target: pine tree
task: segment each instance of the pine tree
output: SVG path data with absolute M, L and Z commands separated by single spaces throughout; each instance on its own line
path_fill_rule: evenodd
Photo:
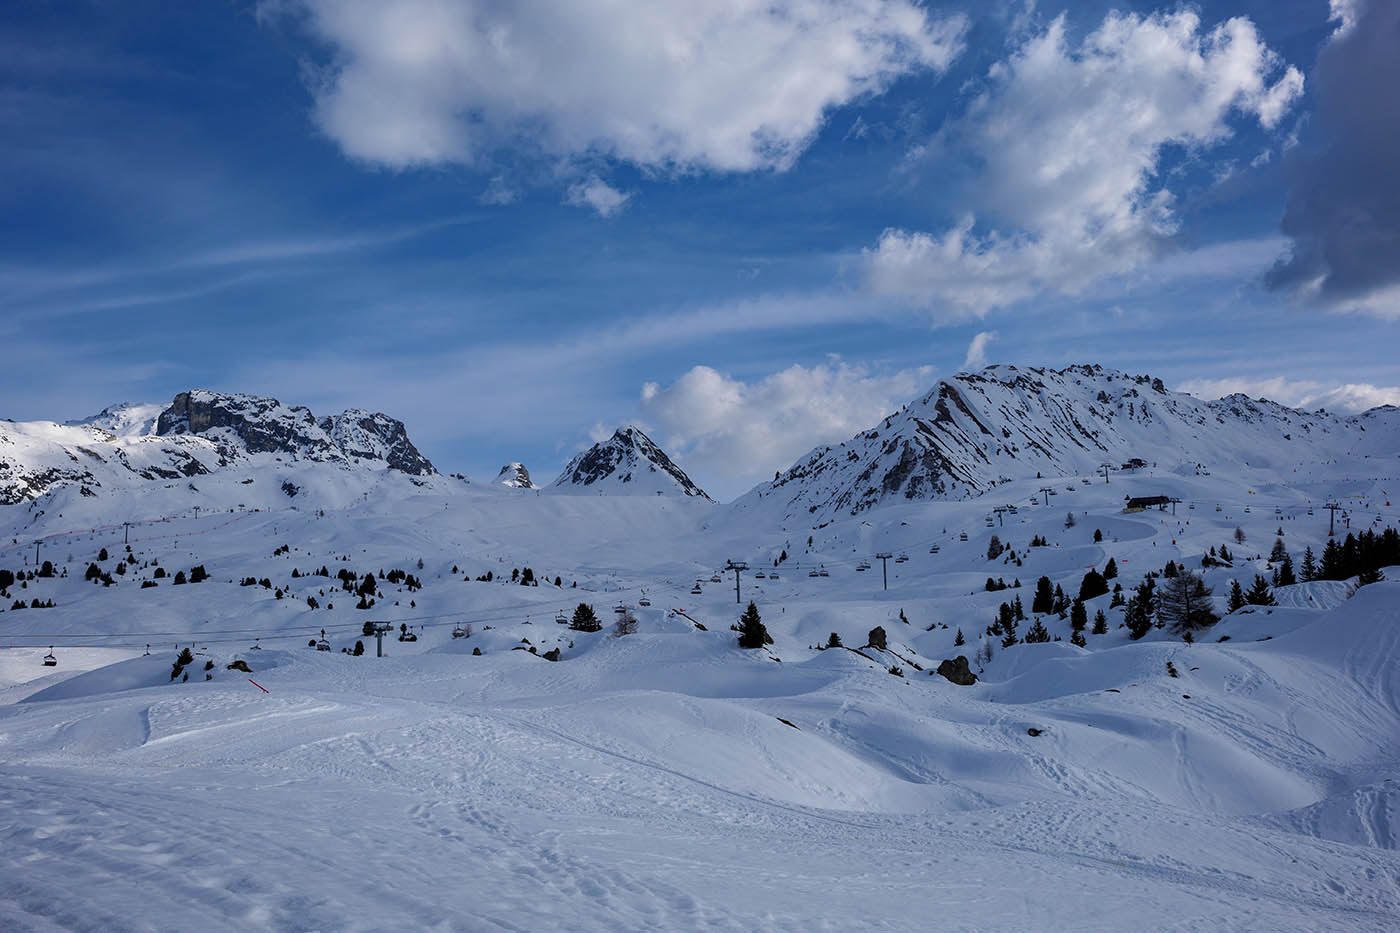
M 1074 632 L 1081 632 L 1087 625 L 1088 620 L 1086 609 L 1082 601 L 1076 600 L 1073 604 L 1070 613 L 1071 626 Z
M 1291 558 L 1285 553 L 1282 561 L 1274 571 L 1273 578 L 1273 585 L 1276 587 L 1292 585 L 1297 582 L 1295 575 Z
M 581 602 L 574 612 L 569 626 L 572 630 L 587 632 L 596 632 L 601 630 L 602 626 L 592 606 Z
M 842 642 L 838 633 L 832 632 L 829 636 L 826 646 L 828 648 L 835 648 L 842 647 Z
M 1228 612 L 1234 612 L 1248 604 L 1243 591 L 1237 579 L 1232 580 L 1228 597 L 1227 608 Z
M 987 559 L 992 560 L 1001 555 L 1005 549 L 998 536 L 994 534 L 990 539 L 987 552 Z
M 1078 599 L 1083 600 L 1092 599 L 1108 593 L 1109 589 L 1106 578 L 1091 567 L 1082 578 Z
M 1082 631 L 1076 629 L 1072 634 L 1070 639 L 1071 643 L 1078 647 L 1086 647 L 1087 643 L 1086 639 Z
M 1237 544 L 1243 544 L 1247 540 L 1247 536 L 1241 527 L 1237 526 L 1236 527 L 1233 534 L 1233 537 Z
M 1152 626 L 1150 605 L 1145 604 L 1136 593 L 1133 597 L 1129 598 L 1125 607 L 1124 622 L 1129 631 L 1130 637 L 1135 640 L 1139 639 L 1146 635 Z
M 1310 582 L 1318 578 L 1318 569 L 1316 559 L 1309 545 L 1305 550 L 1301 569 L 1303 582 Z
M 1095 614 L 1092 634 L 1099 635 L 1107 634 L 1107 620 L 1105 614 L 1101 608 Z
M 1111 580 L 1117 577 L 1118 573 L 1118 568 L 1114 558 L 1109 558 L 1102 575 L 1105 580 Z
M 1274 563 L 1279 562 L 1288 557 L 1288 552 L 1284 543 L 1281 537 L 1276 539 L 1270 553 L 1269 562 Z
M 1254 581 L 1250 589 L 1245 595 L 1245 600 L 1248 605 L 1270 606 L 1277 605 L 1270 591 L 1269 581 L 1262 576 L 1256 574 Z
M 1211 599 L 1211 590 L 1200 577 L 1188 570 L 1183 570 L 1169 581 L 1158 595 L 1158 616 L 1162 624 L 1171 626 L 1178 633 L 1203 629 L 1216 623 L 1219 619 L 1214 610 Z
M 1164 566 L 1162 574 L 1164 578 L 1173 578 L 1177 577 L 1178 573 L 1176 565 L 1174 561 L 1169 561 Z
M 1099 543 L 1103 541 L 1103 536 L 1101 530 L 1096 528 L 1094 532 L 1093 540 L 1095 543 Z
M 959 647 L 965 645 L 965 640 L 962 632 L 960 628 L 958 628 L 955 635 L 954 647 Z
M 763 625 L 755 603 L 751 601 L 740 619 L 738 644 L 741 649 L 758 649 L 773 642 Z
M 1037 619 L 1027 631 L 1024 638 L 1025 644 L 1050 642 L 1050 636 L 1048 631 L 1039 619 Z
M 1031 612 L 1039 614 L 1047 614 L 1053 611 L 1054 599 L 1052 584 L 1048 576 L 1042 576 L 1037 582 L 1036 591 L 1032 601 Z

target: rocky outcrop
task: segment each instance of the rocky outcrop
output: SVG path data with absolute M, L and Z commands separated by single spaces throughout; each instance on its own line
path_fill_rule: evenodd
M 969 662 L 965 656 L 960 655 L 954 659 L 946 659 L 940 662 L 935 672 L 955 685 L 968 686 L 977 683 L 977 677 L 970 669 Z
M 530 489 L 536 488 L 532 481 L 529 472 L 521 462 L 509 462 L 501 468 L 496 479 L 496 483 L 502 485 L 513 488 Z

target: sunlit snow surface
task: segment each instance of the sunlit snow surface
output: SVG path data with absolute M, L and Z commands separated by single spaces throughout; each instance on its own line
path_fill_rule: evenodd
M 160 508 L 179 488 L 99 504 L 78 497 L 0 510 L 0 568 L 33 561 L 33 538 L 69 577 L 35 581 L 10 595 L 55 600 L 56 608 L 0 612 L 0 646 L 0 677 L 0 929 L 580 930 L 1393 929 L 1400 925 L 1395 781 L 1400 778 L 1400 584 L 1304 584 L 1279 592 L 1280 608 L 1232 614 L 1192 646 L 1159 631 L 1131 643 L 1111 610 L 1109 633 L 1073 648 L 1067 621 L 1046 620 L 1064 641 L 999 650 L 973 688 L 928 673 L 942 658 L 971 653 L 1001 601 L 1020 594 L 1028 610 L 1036 578 L 1047 573 L 1073 596 L 1085 569 L 1115 557 L 1125 588 L 1174 557 L 1196 567 L 1206 547 L 1228 543 L 1237 564 L 1205 573 L 1221 602 L 1232 577 L 1252 581 L 1281 526 L 1295 563 L 1326 540 L 1325 496 L 1354 495 L 1353 530 L 1374 521 L 1400 472 L 1392 460 L 1310 466 L 1269 486 L 1245 471 L 1056 479 L 1054 504 L 1028 505 L 1044 482 L 1011 482 L 978 501 L 888 506 L 817 529 L 768 527 L 711 503 L 651 497 L 570 496 L 387 475 L 371 482 L 307 465 L 275 467 L 334 508 L 294 511 L 263 473 L 200 480 L 205 512 Z M 779 580 L 742 578 L 776 641 L 768 653 L 736 649 L 733 574 L 709 581 L 730 558 L 768 571 L 784 549 Z M 401 567 L 424 581 L 416 593 L 383 583 L 376 608 L 359 612 L 333 575 L 347 565 L 360 574 Z M 638 635 L 577 634 L 553 620 L 587 600 L 608 625 L 618 602 L 638 607 Z M 421 626 L 416 644 L 386 639 L 387 658 L 346 656 L 367 617 Z M 129 532 L 137 564 L 111 588 L 83 582 L 83 571 L 105 545 L 112 570 Z M 140 589 L 153 556 L 170 572 L 205 564 L 210 581 Z M 894 653 L 813 650 L 834 631 L 855 648 L 880 624 Z M 1126 493 L 1178 495 L 1177 512 L 1121 513 Z M 188 683 L 168 682 L 176 643 L 198 648 Z M 881 564 L 854 569 L 879 550 L 906 554 L 881 590 Z M 985 558 L 993 532 L 1025 558 L 1023 567 Z M 527 565 L 544 581 L 538 588 L 499 582 Z M 986 577 L 1020 578 L 1023 589 L 985 593 Z M 991 529 L 984 516 L 1003 501 L 1019 507 Z M 226 663 L 244 657 L 265 694 Z M 518 649 L 526 637 L 539 653 L 560 647 L 559 664 Z M 239 580 L 268 577 L 287 597 Z M 325 627 L 332 652 L 307 648 Z M 470 638 L 452 639 L 453 624 L 471 622 Z M 59 665 L 40 665 L 51 643 Z M 1052 546 L 1026 550 L 1035 533 Z

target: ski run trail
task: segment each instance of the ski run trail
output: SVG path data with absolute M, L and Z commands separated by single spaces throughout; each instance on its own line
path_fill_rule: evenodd
M 1400 582 L 1319 581 L 1278 588 L 1275 605 L 1234 611 L 1190 644 L 1160 628 L 1133 642 L 1108 594 L 1087 601 L 1089 619 L 1103 609 L 1109 629 L 1074 647 L 1068 620 L 1042 616 L 1054 640 L 978 653 L 1000 602 L 1019 596 L 1027 609 L 1042 574 L 1075 596 L 1085 570 L 1115 560 L 1125 592 L 1171 559 L 1197 570 L 1208 548 L 1229 545 L 1234 563 L 1203 571 L 1222 615 L 1230 582 L 1270 573 L 1267 557 L 1279 529 L 1295 564 L 1327 542 L 1326 497 L 1347 496 L 1350 530 L 1394 526 L 1386 466 L 1372 460 L 1300 467 L 1293 483 L 1217 466 L 1209 475 L 1146 469 L 1131 477 L 1012 481 L 973 501 L 893 504 L 812 527 L 784 527 L 698 499 L 572 495 L 385 479 L 336 507 L 292 509 L 201 477 L 212 502 L 199 517 L 151 492 L 96 506 L 75 496 L 43 516 L 25 505 L 0 510 L 0 568 L 33 569 L 35 539 L 59 575 L 14 584 L 0 620 L 0 930 L 36 930 L 1392 930 L 1400 928 Z M 741 651 L 730 628 L 741 612 L 726 561 L 746 559 L 741 603 L 754 599 L 774 645 Z M 131 564 L 111 587 L 83 579 L 102 548 Z M 335 574 L 376 575 L 376 606 L 361 611 Z M 1178 497 L 1177 511 L 1123 512 L 1128 492 Z M 932 671 L 961 653 L 981 678 L 958 687 Z M 555 622 L 590 602 L 606 627 L 591 634 Z M 178 587 L 157 567 L 208 568 L 208 581 Z M 360 629 L 367 618 L 391 623 L 382 659 Z M 611 632 L 615 604 L 632 607 L 639 631 L 621 638 Z M 194 648 L 188 680 L 169 678 L 178 648 Z M 54 608 L 10 609 L 18 597 L 54 601 Z M 993 533 L 1017 554 L 987 559 Z M 865 646 L 876 625 L 888 634 L 888 650 Z M 414 575 L 421 588 L 384 578 L 392 567 Z M 898 555 L 883 590 L 881 552 Z M 1023 585 L 988 593 L 988 576 Z M 992 505 L 1018 505 L 989 527 Z M 526 566 L 540 586 L 510 582 Z M 834 631 L 850 649 L 820 649 Z M 1029 502 L 1052 485 L 1055 504 Z

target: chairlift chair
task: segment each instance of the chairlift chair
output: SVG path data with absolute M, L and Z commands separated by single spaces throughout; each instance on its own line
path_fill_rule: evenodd
M 717 575 L 713 575 L 710 579 L 710 583 L 718 583 L 722 582 L 721 578 Z
M 968 535 L 965 531 L 960 533 L 959 538 L 960 541 L 964 542 L 968 541 Z
M 556 623 L 561 625 L 568 624 L 569 620 L 566 614 L 562 611 L 560 611 L 555 618 Z
M 57 659 L 53 653 L 53 649 L 51 645 L 48 654 L 45 655 L 42 661 L 43 666 L 49 667 L 53 667 L 57 665 Z
M 812 570 L 808 573 L 809 578 L 815 578 L 819 576 L 818 572 L 816 570 Z
M 779 580 L 780 578 L 779 573 L 773 572 L 768 578 L 774 580 Z
M 644 596 L 639 599 L 639 606 L 644 607 L 650 607 L 652 604 L 651 600 L 645 596 Z
M 755 573 L 755 579 L 766 579 L 766 575 L 763 571 L 759 571 Z
M 331 650 L 331 646 L 328 640 L 324 639 L 320 639 L 316 644 L 316 650 L 319 651 L 329 652 Z
M 940 549 L 939 545 L 935 544 L 930 547 L 929 552 L 931 554 L 935 554 L 939 553 Z
M 830 575 L 828 571 L 823 567 L 819 569 L 818 574 L 819 577 L 829 577 Z
M 692 595 L 702 595 L 702 590 L 698 582 L 690 591 Z
M 454 639 L 466 637 L 466 632 L 459 623 L 454 626 L 450 636 Z

